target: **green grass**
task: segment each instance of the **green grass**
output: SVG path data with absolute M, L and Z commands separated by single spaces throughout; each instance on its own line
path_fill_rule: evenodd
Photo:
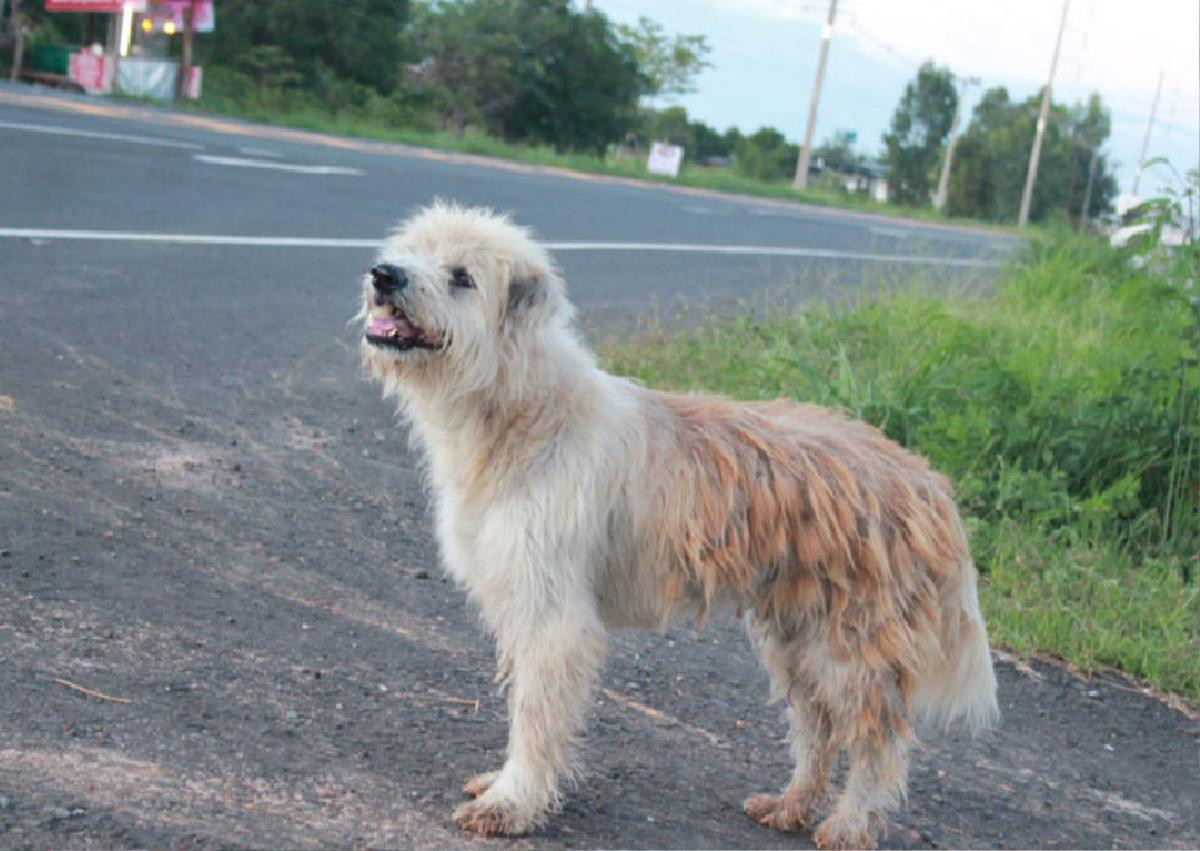
M 586 153 L 557 153 L 552 147 L 510 143 L 470 130 L 462 135 L 422 128 L 422 118 L 398 113 L 393 102 L 378 98 L 363 105 L 337 111 L 297 97 L 269 93 L 263 97 L 226 95 L 221 91 L 220 76 L 214 74 L 216 86 L 206 83 L 211 90 L 200 102 L 185 105 L 186 109 L 272 125 L 480 156 L 537 166 L 567 169 L 571 171 L 671 185 L 861 211 L 902 218 L 968 225 L 1003 232 L 1014 232 L 1011 226 L 946 216 L 929 207 L 901 207 L 878 203 L 868 198 L 820 186 L 797 192 L 789 181 L 766 181 L 746 177 L 726 168 L 704 168 L 685 163 L 677 179 L 647 174 L 643 160 L 621 159 Z
M 1175 691 L 1195 699 L 1200 696 L 1200 594 L 1195 580 L 1184 582 L 1179 557 L 1138 560 L 1112 544 L 1065 545 L 1033 528 L 1012 522 L 1001 531 L 982 600 L 993 639 L 1024 655 L 1042 651 L 1065 658 L 1086 670 L 1105 664 L 1134 674 L 1164 690 Z
M 653 386 L 708 390 L 748 399 L 788 397 L 834 406 L 882 427 L 894 439 L 925 454 L 954 480 L 986 585 L 982 599 L 995 640 L 1019 651 L 1055 654 L 1086 668 L 1108 664 L 1195 699 L 1200 693 L 1200 407 L 1200 312 L 1189 303 L 1188 264 L 1134 266 L 1129 255 L 1084 238 L 1061 236 L 1029 247 L 984 296 L 935 295 L 917 286 L 834 307 L 821 302 L 788 312 L 759 305 L 732 319 L 715 319 L 682 333 L 651 332 L 606 348 L 608 366 Z

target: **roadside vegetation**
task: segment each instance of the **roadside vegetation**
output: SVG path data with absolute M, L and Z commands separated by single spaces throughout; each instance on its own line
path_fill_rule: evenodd
M 1008 225 L 1015 219 L 1034 133 L 1040 91 L 1015 101 L 1003 87 L 989 89 L 966 123 L 954 161 L 943 211 L 931 205 L 960 93 L 959 81 L 944 67 L 923 63 L 896 105 L 883 140 L 858 139 L 853 132 L 837 131 L 814 148 L 808 190 L 799 193 L 791 186 L 800 150 L 774 126 L 714 128 L 676 104 L 678 97 L 695 91 L 712 51 L 704 35 L 670 33 L 646 17 L 621 25 L 577 0 L 264 0 L 220 2 L 216 31 L 195 37 L 196 60 L 204 69 L 203 98 L 189 108 L 284 126 L 412 144 L 587 172 L 932 219 L 951 219 Z M 1109 212 L 1117 187 L 1102 148 L 1110 134 L 1109 114 L 1097 95 L 1083 105 L 1052 105 L 1030 217 L 1033 222 L 1091 219 Z M 42 3 L 19 5 L 29 36 L 26 54 L 35 62 L 41 46 L 78 46 L 103 38 L 104 16 L 47 13 Z M 685 148 L 683 171 L 676 179 L 650 176 L 645 165 L 649 146 L 659 140 Z M 180 39 L 158 34 L 144 38 L 135 26 L 136 48 L 143 57 L 178 57 Z M 10 4 L 0 3 L 0 57 L 14 29 Z M 888 204 L 873 200 L 886 181 Z
M 810 304 L 789 313 L 749 308 L 739 319 L 713 321 L 679 334 L 653 333 L 607 350 L 608 366 L 652 386 L 717 392 L 747 399 L 786 397 L 829 405 L 871 422 L 951 476 L 971 533 L 973 550 L 986 582 L 981 594 L 994 641 L 1019 652 L 1055 654 L 1085 669 L 1112 665 L 1162 688 L 1200 698 L 1200 285 L 1200 252 L 1194 244 L 1168 253 L 1156 243 L 1161 216 L 1137 244 L 1120 249 L 1064 231 L 1029 244 L 986 294 L 935 296 L 914 287 L 840 305 Z

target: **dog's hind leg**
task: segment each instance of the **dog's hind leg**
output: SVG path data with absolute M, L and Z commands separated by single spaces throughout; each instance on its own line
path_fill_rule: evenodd
M 605 632 L 594 612 L 571 610 L 536 619 L 537 627 L 522 636 L 501 636 L 506 656 L 512 660 L 508 754 L 505 764 L 487 788 L 475 800 L 464 803 L 455 810 L 454 819 L 461 828 L 480 834 L 521 834 L 540 824 L 559 800 L 559 782 L 574 771 L 573 757 L 577 738 L 582 729 L 585 712 L 604 657 Z
M 799 830 L 814 823 L 818 809 L 826 799 L 831 770 L 839 749 L 833 738 L 829 713 L 803 681 L 800 672 L 800 642 L 783 640 L 769 632 L 758 637 L 762 659 L 771 677 L 773 698 L 786 698 L 788 704 L 789 744 L 794 763 L 793 773 L 787 786 L 780 795 L 759 794 L 746 800 L 744 807 L 746 813 L 761 824 L 779 830 Z
M 824 849 L 875 848 L 878 835 L 886 830 L 888 812 L 897 806 L 906 793 L 909 758 L 909 743 L 907 727 L 895 708 L 895 690 L 890 684 L 878 682 L 863 689 L 863 698 L 854 716 L 836 719 L 852 727 L 849 768 L 844 788 L 828 818 L 820 824 L 813 836 L 818 847 Z

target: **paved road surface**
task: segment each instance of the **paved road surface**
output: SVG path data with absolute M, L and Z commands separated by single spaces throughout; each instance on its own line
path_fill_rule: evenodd
M 199 127 L 150 111 L 0 89 L 0 231 L 0 241 L 0 847 L 424 847 L 488 845 L 459 835 L 447 817 L 468 774 L 500 764 L 504 742 L 503 707 L 491 683 L 491 647 L 459 593 L 441 579 L 415 465 L 390 411 L 357 375 L 353 342 L 343 328 L 371 242 L 404 212 L 438 194 L 513 210 L 548 240 L 774 247 L 904 257 L 908 260 L 571 248 L 559 255 L 586 318 L 602 326 L 679 298 L 729 300 L 785 278 L 792 294 L 849 291 L 862 280 L 927 272 L 941 282 L 984 282 L 991 267 L 914 263 L 911 258 L 992 260 L 1010 247 L 989 236 L 840 213 L 679 193 L 440 159 L 355 143 L 317 142 L 234 124 Z M 1200 842 L 1196 724 L 1118 680 L 1083 682 L 1050 667 L 1028 675 L 1001 664 L 1002 728 L 976 740 L 932 733 L 916 762 L 908 807 L 892 822 L 889 846 L 1196 847 Z M 681 623 L 663 635 L 617 636 L 587 740 L 589 775 L 545 833 L 491 847 L 810 847 L 810 835 L 768 833 L 739 814 L 745 795 L 781 785 L 788 771 L 779 708 L 763 706 L 767 687 L 734 623 L 719 620 L 698 633 Z M 79 239 L 82 231 L 350 240 L 333 248 Z M 196 157 L 263 160 L 310 171 L 224 164 Z M 28 232 L 75 231 L 57 239 Z

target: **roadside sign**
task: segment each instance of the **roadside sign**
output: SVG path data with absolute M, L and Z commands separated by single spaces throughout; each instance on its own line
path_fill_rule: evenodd
M 192 9 L 193 21 L 193 33 L 209 33 L 215 30 L 214 4 L 209 0 L 168 0 L 154 6 L 150 13 L 156 30 L 161 30 L 165 21 L 170 20 L 173 24 L 177 33 L 182 33 L 185 28 L 185 11 L 190 5 Z
M 188 99 L 195 100 L 200 99 L 202 88 L 202 68 L 199 66 L 193 66 L 188 67 L 184 83 L 184 94 Z
M 108 81 L 107 77 L 111 67 L 103 55 L 97 55 L 90 51 L 84 50 L 71 55 L 69 61 L 69 78 L 80 85 L 86 92 L 103 92 L 108 90 Z
M 647 172 L 673 177 L 678 175 L 684 154 L 684 147 L 676 146 L 661 142 L 654 142 L 651 146 L 647 163 Z

